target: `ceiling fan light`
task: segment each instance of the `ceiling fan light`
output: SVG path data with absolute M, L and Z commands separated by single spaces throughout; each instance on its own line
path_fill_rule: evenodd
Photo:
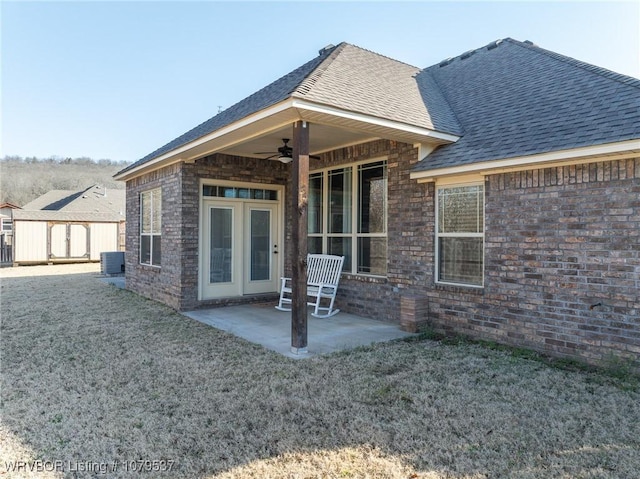
M 277 160 L 284 164 L 286 164 L 290 163 L 293 159 L 292 157 L 281 155 L 281 156 L 277 158 Z

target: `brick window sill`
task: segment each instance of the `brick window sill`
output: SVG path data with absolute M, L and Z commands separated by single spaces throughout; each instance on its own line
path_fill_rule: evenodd
M 362 282 L 377 284 L 385 284 L 389 281 L 386 277 L 378 276 L 374 276 L 358 274 L 348 273 L 342 273 L 342 278 L 345 280 L 355 281 Z
M 161 269 L 161 266 L 149 265 L 148 264 L 138 263 L 138 267 L 142 270 L 151 272 L 155 272 L 160 273 Z
M 434 289 L 438 291 L 444 291 L 462 294 L 468 294 L 480 296 L 484 295 L 484 287 L 479 287 L 459 285 L 448 284 L 440 283 L 434 283 Z

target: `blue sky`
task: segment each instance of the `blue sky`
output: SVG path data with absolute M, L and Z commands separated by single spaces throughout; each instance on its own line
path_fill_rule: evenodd
M 149 2 L 56 2 L 4 1 L 0 4 L 1 50 L 1 155 L 80 157 L 135 161 L 250 94 L 316 56 L 319 48 L 344 41 L 423 68 L 504 37 L 531 41 L 544 48 L 635 77 L 640 77 L 640 2 L 218 2 Z

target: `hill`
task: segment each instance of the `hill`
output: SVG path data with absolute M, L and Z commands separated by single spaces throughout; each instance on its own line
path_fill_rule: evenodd
M 101 185 L 109 189 L 124 189 L 125 183 L 113 180 L 113 175 L 125 167 L 127 163 L 108 160 L 95 161 L 89 158 L 51 158 L 41 159 L 33 157 L 25 158 L 15 156 L 0 158 L 0 203 L 8 202 L 21 206 L 49 191 L 54 189 L 67 190 L 79 190 L 87 188 L 95 184 Z

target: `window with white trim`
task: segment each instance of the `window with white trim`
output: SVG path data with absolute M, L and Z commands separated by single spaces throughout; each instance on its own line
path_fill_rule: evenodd
M 483 285 L 484 218 L 484 184 L 479 184 L 472 185 L 439 187 L 437 191 L 436 252 L 436 274 L 437 282 L 479 287 Z
M 13 229 L 13 224 L 12 219 L 8 218 L 8 219 L 3 218 L 2 220 L 1 218 L 1 231 L 4 232 L 11 232 Z
M 321 253 L 345 256 L 343 271 L 356 274 L 363 274 L 385 276 L 387 271 L 387 169 L 386 160 L 315 172 L 310 175 L 308 211 L 308 253 Z
M 151 190 L 140 193 L 140 263 L 155 266 L 160 266 L 161 262 L 161 188 Z

